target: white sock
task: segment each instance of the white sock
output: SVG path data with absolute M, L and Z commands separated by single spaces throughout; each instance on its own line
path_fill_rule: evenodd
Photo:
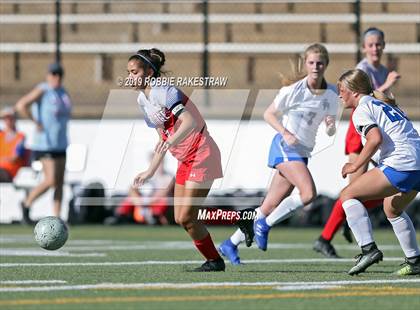
M 398 217 L 394 218 L 387 218 L 392 225 L 394 231 L 404 252 L 405 256 L 409 258 L 419 256 L 420 252 L 416 239 L 416 232 L 412 222 L 409 216 L 404 212 Z
M 368 215 L 366 209 L 360 201 L 356 199 L 350 199 L 343 202 L 342 205 L 346 215 L 348 224 L 352 231 L 359 246 L 361 247 L 370 243 L 374 242 L 371 222 Z
M 232 235 L 230 238 L 231 242 L 235 245 L 237 246 L 241 243 L 245 241 L 245 236 L 243 232 L 238 228 Z
M 296 210 L 304 206 L 304 205 L 300 197 L 300 195 L 296 194 L 290 196 L 286 198 L 275 208 L 271 214 L 266 217 L 266 223 L 270 226 L 272 226 L 290 217 L 294 214 Z
M 262 213 L 261 208 L 262 207 L 259 207 L 255 209 L 256 213 L 256 218 L 253 220 L 256 220 L 261 219 L 267 217 Z
M 245 236 L 240 229 L 237 229 L 234 233 L 230 238 L 231 242 L 235 245 L 237 246 L 241 243 L 245 241 Z M 255 220 L 265 217 L 265 215 L 261 212 L 260 207 L 259 207 L 255 209 L 256 213 L 256 217 Z

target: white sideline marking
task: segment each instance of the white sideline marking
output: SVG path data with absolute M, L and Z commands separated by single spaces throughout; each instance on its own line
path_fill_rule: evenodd
M 104 253 L 72 253 L 61 251 L 55 252 L 57 251 L 52 251 L 36 250 L 14 249 L 2 249 L 0 253 L 0 257 L 7 256 L 25 256 L 34 257 L 38 256 L 59 257 L 104 257 L 107 255 Z
M 193 249 L 194 247 L 190 241 L 148 241 L 144 242 L 134 241 L 104 240 L 69 240 L 66 245 L 66 250 L 71 251 L 104 251 L 123 250 L 127 251 L 148 250 L 172 250 Z M 312 249 L 313 243 L 269 243 L 269 249 Z M 17 236 L 12 235 L 0 237 L 0 243 L 8 244 L 13 243 L 34 243 L 32 237 L 26 236 Z M 333 247 L 342 250 L 353 250 L 359 247 L 355 244 L 338 244 Z M 396 244 L 381 245 L 380 243 L 379 248 L 382 250 L 400 250 L 400 246 Z M 244 246 L 240 246 L 241 250 L 249 248 Z M 251 248 L 256 249 L 255 243 Z
M 76 262 L 72 263 L 68 262 L 56 263 L 4 263 L 0 264 L 0 267 L 38 267 L 67 266 L 125 266 L 148 265 L 175 265 L 196 264 L 200 264 L 204 261 L 198 260 L 162 261 L 156 261 L 150 260 L 148 261 L 138 261 L 116 262 Z M 246 264 L 260 264 L 283 263 L 343 263 L 354 262 L 354 259 L 340 259 L 318 258 L 312 258 L 310 259 L 277 259 L 255 260 L 244 260 L 243 263 Z M 400 257 L 389 257 L 384 259 L 384 261 L 397 261 L 402 262 L 405 260 Z
M 288 286 L 278 286 L 273 289 L 275 289 L 281 291 L 295 291 L 310 290 L 329 289 L 335 289 L 340 288 L 343 286 L 331 285 L 292 285 Z
M 114 245 L 97 245 L 91 246 L 87 245 L 83 246 L 73 246 L 71 242 L 66 246 L 66 250 L 73 251 L 115 251 L 113 250 L 126 251 L 151 250 L 189 250 L 195 248 L 190 241 L 178 241 L 168 242 L 162 241 L 164 242 L 152 242 L 128 244 L 115 243 Z M 269 249 L 301 249 L 305 250 L 312 249 L 313 244 L 307 243 L 285 244 L 286 243 L 269 243 Z M 335 249 L 346 250 L 353 250 L 358 249 L 358 245 L 354 244 L 352 245 L 334 245 Z M 380 250 L 399 250 L 401 249 L 399 245 L 379 245 Z M 245 246 L 240 246 L 240 250 L 257 249 L 255 243 L 252 247 L 248 248 Z
M 61 280 L 19 280 L 15 281 L 9 280 L 5 280 L 7 281 L 0 281 L 0 284 L 57 284 L 63 284 L 67 283 L 67 281 Z
M 187 289 L 205 287 L 222 287 L 261 286 L 272 286 L 276 289 L 284 287 L 288 288 L 295 287 L 298 289 L 299 287 L 322 286 L 336 286 L 360 284 L 385 284 L 408 283 L 420 283 L 420 279 L 390 279 L 388 280 L 368 280 L 362 281 L 358 280 L 340 281 L 307 282 L 218 282 L 182 283 L 103 283 L 97 284 L 77 285 L 55 286 L 27 287 L 0 288 L 0 292 L 17 292 L 40 291 L 54 291 L 77 290 L 112 289 L 148 289 L 152 288 L 169 289 Z
M 82 246 L 76 246 L 72 245 L 72 242 L 68 242 L 64 248 L 68 251 L 74 251 L 78 252 L 89 251 L 126 251 L 159 250 L 190 250 L 195 248 L 190 241 L 176 241 L 174 242 L 134 243 L 128 244 L 124 242 L 101 245 L 92 245 L 86 244 Z M 307 250 L 312 249 L 313 244 L 293 244 L 273 243 L 269 243 L 268 247 L 270 250 L 277 249 L 281 249 L 286 250 L 290 249 L 299 250 Z M 358 250 L 358 245 L 334 245 L 335 248 L 341 250 Z M 401 248 L 397 245 L 379 245 L 380 250 L 401 250 Z M 257 249 L 256 245 L 253 245 L 250 249 L 245 246 L 240 246 L 240 250 Z M 27 248 L 12 248 L 15 250 L 27 250 Z

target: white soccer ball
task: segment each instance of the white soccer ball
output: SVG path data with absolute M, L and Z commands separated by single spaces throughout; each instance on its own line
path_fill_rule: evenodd
M 60 248 L 64 245 L 68 238 L 68 230 L 66 224 L 62 220 L 57 217 L 50 216 L 42 219 L 37 223 L 34 229 L 34 235 L 35 239 L 39 246 L 47 250 L 56 250 Z

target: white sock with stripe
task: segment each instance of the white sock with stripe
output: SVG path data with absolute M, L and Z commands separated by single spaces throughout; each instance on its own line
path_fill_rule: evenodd
M 295 194 L 286 198 L 275 208 L 271 214 L 266 217 L 266 223 L 270 226 L 272 226 L 292 216 L 296 211 L 297 210 L 304 206 L 299 194 Z
M 370 243 L 374 242 L 372 230 L 372 226 L 366 209 L 360 201 L 356 199 L 350 199 L 343 202 L 342 205 L 346 215 L 348 223 L 352 231 L 359 246 L 361 247 Z
M 415 257 L 420 255 L 420 251 L 417 243 L 416 236 L 416 232 L 412 222 L 410 218 L 407 213 L 403 212 L 399 217 L 393 218 L 387 218 L 391 224 L 403 251 L 406 257 L 410 258 Z

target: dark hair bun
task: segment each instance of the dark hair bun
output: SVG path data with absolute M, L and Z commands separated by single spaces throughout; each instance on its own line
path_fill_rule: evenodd
M 150 52 L 150 55 L 152 62 L 159 65 L 159 67 L 162 67 L 164 65 L 165 61 L 165 56 L 163 52 L 156 48 L 151 48 L 149 54 Z

